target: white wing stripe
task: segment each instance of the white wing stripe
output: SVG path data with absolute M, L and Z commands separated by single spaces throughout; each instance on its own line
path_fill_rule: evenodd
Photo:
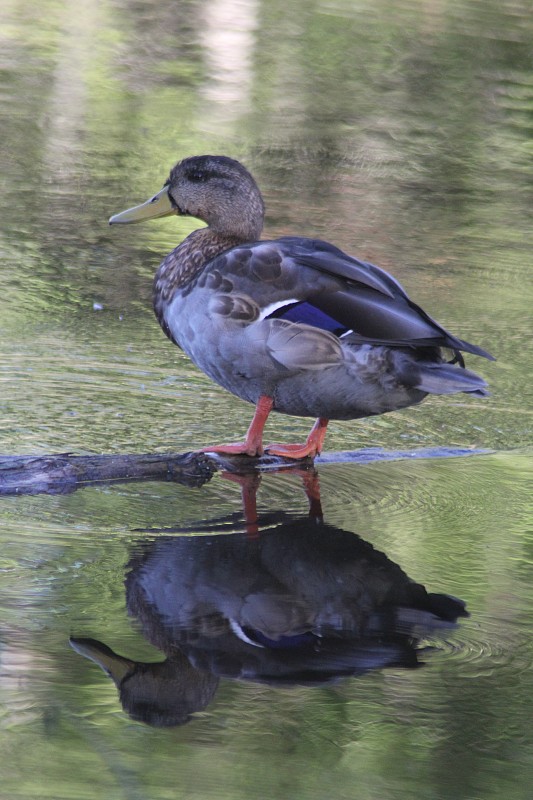
M 296 298 L 276 302 L 274 302 L 264 307 L 261 311 L 257 321 L 261 321 L 267 317 L 275 311 L 279 309 L 293 304 L 300 301 Z

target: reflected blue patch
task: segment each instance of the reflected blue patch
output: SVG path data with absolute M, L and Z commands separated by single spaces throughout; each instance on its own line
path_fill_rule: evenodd
M 276 639 L 270 638 L 260 631 L 249 628 L 243 628 L 243 631 L 250 640 L 264 647 L 275 649 L 281 649 L 296 648 L 308 645 L 316 641 L 317 637 L 311 632 L 286 636 L 281 636 Z

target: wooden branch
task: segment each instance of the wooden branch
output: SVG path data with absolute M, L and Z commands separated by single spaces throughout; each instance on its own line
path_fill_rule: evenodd
M 217 469 L 216 465 L 202 453 L 160 454 L 92 455 L 82 456 L 66 453 L 40 456 L 0 456 L 0 495 L 49 493 L 54 494 L 67 494 L 87 484 L 153 480 L 174 481 L 190 486 L 199 486 L 208 481 Z
M 295 469 L 304 470 L 312 468 L 313 464 L 336 463 L 355 463 L 360 464 L 385 460 L 453 457 L 485 453 L 489 451 L 458 448 L 431 448 L 413 451 L 385 451 L 379 448 L 368 448 L 363 450 L 326 454 L 315 460 L 307 459 L 297 461 L 266 455 L 260 458 L 253 458 L 245 456 L 226 456 L 210 453 L 192 452 L 176 454 L 76 455 L 68 453 L 38 456 L 0 456 L 0 496 L 47 493 L 52 494 L 68 494 L 83 486 L 105 483 L 136 481 L 172 481 L 189 486 L 198 487 L 209 481 L 216 471 L 221 470 L 240 474 Z

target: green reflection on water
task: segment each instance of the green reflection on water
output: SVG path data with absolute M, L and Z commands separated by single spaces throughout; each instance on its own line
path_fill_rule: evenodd
M 530 454 L 474 457 L 470 459 L 350 466 L 325 466 L 320 469 L 326 519 L 364 536 L 432 590 L 452 592 L 466 599 L 473 618 L 431 642 L 438 649 L 425 655 L 426 667 L 410 672 L 391 669 L 329 687 L 285 689 L 223 681 L 212 705 L 184 728 L 160 732 L 128 721 L 120 711 L 114 687 L 94 666 L 67 651 L 68 634 L 97 636 L 129 657 L 150 661 L 162 659 L 133 631 L 126 615 L 123 584 L 125 564 L 143 536 L 131 528 L 202 524 L 198 504 L 218 518 L 238 507 L 238 492 L 218 478 L 198 491 L 160 484 L 142 489 L 84 490 L 68 497 L 12 499 L 12 518 L 2 537 L 2 551 L 13 560 L 4 567 L 2 611 L 5 647 L 2 651 L 2 686 L 6 701 L 2 739 L 13 756 L 7 797 L 37 791 L 28 774 L 36 760 L 44 763 L 38 778 L 54 793 L 89 796 L 104 788 L 130 795 L 165 797 L 172 791 L 195 796 L 320 796 L 330 784 L 330 797 L 349 797 L 355 780 L 363 796 L 373 797 L 378 784 L 383 797 L 404 797 L 439 786 L 442 796 L 470 796 L 474 790 L 493 798 L 503 791 L 520 798 L 529 780 L 530 675 L 532 658 L 529 623 L 533 598 L 529 577 L 531 544 Z M 297 477 L 265 476 L 259 496 L 260 512 L 281 509 L 305 514 L 305 497 L 295 493 Z M 80 763 L 73 776 L 69 765 Z

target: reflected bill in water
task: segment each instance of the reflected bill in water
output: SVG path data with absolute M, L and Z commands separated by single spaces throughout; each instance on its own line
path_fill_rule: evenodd
M 140 624 L 144 636 L 167 656 L 163 662 L 141 663 L 116 654 L 107 645 L 93 639 L 73 638 L 70 643 L 78 653 L 96 662 L 115 681 L 123 708 L 132 718 L 156 726 L 181 725 L 212 702 L 221 678 L 253 681 L 274 685 L 320 685 L 386 667 L 414 668 L 420 665 L 424 638 L 437 635 L 468 614 L 462 601 L 448 595 L 428 592 L 424 586 L 411 580 L 401 568 L 360 536 L 323 521 L 316 472 L 304 474 L 304 485 L 311 504 L 309 516 L 296 517 L 280 512 L 257 516 L 254 501 L 258 478 L 242 476 L 246 531 L 230 534 L 213 532 L 233 522 L 234 517 L 212 519 L 193 530 L 207 535 L 190 536 L 191 528 L 178 530 L 156 540 L 142 541 L 127 566 L 126 589 L 128 611 Z

